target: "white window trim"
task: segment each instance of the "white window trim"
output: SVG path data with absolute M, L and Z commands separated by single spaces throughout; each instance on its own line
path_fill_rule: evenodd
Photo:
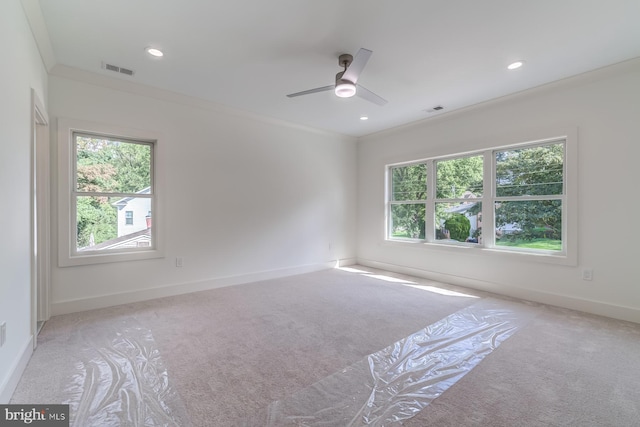
M 58 153 L 58 266 L 63 267 L 160 258 L 164 257 L 164 238 L 162 194 L 164 189 L 163 176 L 163 151 L 159 135 L 150 131 L 79 120 L 63 118 L 58 118 L 58 139 L 57 137 Z M 152 230 L 155 246 L 148 249 L 124 249 L 120 251 L 90 252 L 80 254 L 75 252 L 74 230 L 76 226 L 71 194 L 73 189 L 75 164 L 72 147 L 73 139 L 73 132 L 91 133 L 144 141 L 152 141 L 154 145 L 153 180 L 154 193 L 154 218 L 152 224 Z
M 500 144 L 487 148 L 406 161 L 387 164 L 385 168 L 386 183 L 385 194 L 385 225 L 384 236 L 385 244 L 393 246 L 406 246 L 456 252 L 472 250 L 477 254 L 494 257 L 499 256 L 515 260 L 524 260 L 555 264 L 576 266 L 578 259 L 578 153 L 577 128 L 565 128 L 539 132 L 531 139 L 512 136 L 502 140 Z M 483 206 L 483 224 L 494 224 L 493 200 L 495 193 L 495 164 L 494 151 L 517 148 L 521 146 L 541 145 L 559 140 L 565 140 L 564 178 L 565 182 L 565 193 L 563 197 L 563 214 L 562 221 L 565 225 L 562 237 L 564 250 L 560 253 L 521 249 L 517 250 L 495 245 L 495 236 L 483 236 L 484 242 L 481 246 L 477 244 L 444 242 L 436 240 L 431 225 L 434 221 L 434 210 L 429 208 L 429 199 L 435 204 L 435 161 L 477 154 L 484 154 L 484 182 L 491 185 L 484 187 L 482 200 Z M 426 162 L 429 186 L 427 198 L 426 221 L 424 240 L 414 239 L 393 238 L 389 236 L 391 224 L 390 205 L 391 176 L 390 169 L 396 166 L 406 166 Z

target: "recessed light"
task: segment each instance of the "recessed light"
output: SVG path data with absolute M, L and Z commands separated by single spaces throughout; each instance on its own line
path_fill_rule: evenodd
M 369 119 L 369 118 L 368 116 L 364 116 L 364 115 L 360 117 L 360 120 L 365 121 Z
M 519 60 L 509 64 L 507 68 L 510 70 L 514 70 L 519 68 L 523 66 L 524 65 L 524 61 L 523 60 Z
M 161 57 L 164 55 L 162 51 L 158 49 L 150 47 L 147 47 L 145 50 L 147 53 L 155 57 Z

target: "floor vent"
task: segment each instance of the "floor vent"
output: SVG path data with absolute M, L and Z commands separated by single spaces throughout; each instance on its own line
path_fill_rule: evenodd
M 130 76 L 133 76 L 135 72 L 133 70 L 122 67 L 121 67 L 103 62 L 102 64 L 102 68 L 111 71 L 116 72 Z

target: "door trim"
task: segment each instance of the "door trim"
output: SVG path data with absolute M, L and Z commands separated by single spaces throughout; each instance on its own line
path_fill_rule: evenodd
M 49 139 L 49 119 L 46 109 L 34 89 L 31 90 L 31 184 L 31 326 L 34 349 L 37 345 L 37 335 L 39 331 L 39 325 L 50 318 L 50 276 L 51 272 L 50 259 L 50 148 Z

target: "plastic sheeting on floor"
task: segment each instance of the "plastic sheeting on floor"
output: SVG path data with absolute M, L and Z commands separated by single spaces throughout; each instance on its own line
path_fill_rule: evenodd
M 70 404 L 71 425 L 80 427 L 91 426 L 184 426 L 185 414 L 184 405 L 170 385 L 168 375 L 150 330 L 140 326 L 132 319 L 126 319 L 116 324 L 81 326 L 76 339 L 81 340 L 84 348 L 75 356 L 73 377 L 65 391 L 69 397 L 64 403 Z
M 397 425 L 414 416 L 476 366 L 505 340 L 529 322 L 536 315 L 536 309 L 524 304 L 488 298 L 459 311 L 373 354 L 349 367 L 322 380 L 284 400 L 276 401 L 266 408 L 246 420 L 245 426 L 350 426 L 388 426 Z

